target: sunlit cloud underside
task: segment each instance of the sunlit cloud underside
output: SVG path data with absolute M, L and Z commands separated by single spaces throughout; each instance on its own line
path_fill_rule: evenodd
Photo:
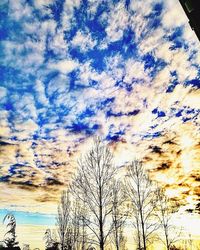
M 66 187 L 77 164 L 77 160 L 90 147 L 93 137 L 99 135 L 113 150 L 117 167 L 131 162 L 135 157 L 143 159 L 147 169 L 151 170 L 151 177 L 165 187 L 169 196 L 181 203 L 183 211 L 199 213 L 200 206 L 199 193 L 200 171 L 199 167 L 200 157 L 199 122 L 200 98 L 200 53 L 198 40 L 189 26 L 188 21 L 178 1 L 160 1 L 156 0 L 140 1 L 117 1 L 41 0 L 26 1 L 22 0 L 10 1 L 2 0 L 0 4 L 1 19 L 0 80 L 0 207 L 21 210 L 55 212 L 61 190 Z

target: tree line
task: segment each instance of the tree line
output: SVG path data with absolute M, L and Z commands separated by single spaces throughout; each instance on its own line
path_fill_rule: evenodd
M 161 241 L 167 250 L 177 249 L 174 244 L 180 237 L 181 231 L 172 224 L 172 217 L 178 208 L 177 204 L 169 200 L 164 191 L 158 184 L 150 180 L 148 173 L 144 168 L 141 161 L 135 160 L 128 166 L 124 177 L 120 174 L 120 170 L 113 165 L 113 155 L 107 146 L 98 138 L 94 142 L 93 148 L 83 157 L 79 159 L 77 172 L 74 176 L 68 190 L 62 193 L 60 203 L 58 207 L 57 226 L 59 241 L 52 237 L 50 230 L 47 230 L 46 245 L 46 249 L 77 250 L 98 249 L 103 250 L 107 249 L 126 250 L 127 237 L 125 228 L 128 226 L 134 233 L 134 237 L 133 241 L 138 250 L 147 250 L 150 245 L 159 240 Z
M 148 172 L 144 168 L 142 162 L 138 160 L 134 160 L 130 165 L 126 167 L 125 175 L 122 176 L 119 169 L 113 165 L 113 155 L 108 147 L 98 137 L 94 142 L 92 149 L 87 152 L 84 157 L 78 159 L 78 169 L 66 191 L 63 191 L 60 200 L 57 213 L 56 226 L 57 232 L 53 232 L 48 228 L 44 234 L 45 250 L 93 250 L 98 249 L 103 250 L 108 249 L 127 250 L 127 226 L 133 234 L 133 242 L 137 250 L 147 250 L 150 245 L 157 241 L 161 241 L 167 250 L 173 250 L 177 249 L 174 244 L 180 237 L 181 231 L 172 224 L 172 217 L 178 208 L 177 204 L 169 200 L 164 190 L 155 183 L 150 180 Z M 7 215 L 6 218 L 10 220 L 7 226 L 9 229 L 3 242 L 0 246 L 0 249 L 19 249 L 15 232 L 16 222 L 13 215 Z M 23 250 L 28 250 L 29 246 L 25 245 Z

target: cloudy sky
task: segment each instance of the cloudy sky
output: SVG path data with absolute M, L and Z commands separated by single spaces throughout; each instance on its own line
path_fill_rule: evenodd
M 0 0 L 0 7 L 0 118 L 0 208 L 2 212 L 6 209 L 50 214 L 55 213 L 60 191 L 65 188 L 76 166 L 77 159 L 88 149 L 94 136 L 99 135 L 109 144 L 114 153 L 116 165 L 121 166 L 128 163 L 136 157 L 142 158 L 147 169 L 151 169 L 151 177 L 165 187 L 169 196 L 182 203 L 181 212 L 198 216 L 200 209 L 199 188 L 200 174 L 199 164 L 200 160 L 199 112 L 200 108 L 200 45 L 195 34 L 189 26 L 188 21 L 178 1 L 150 0 L 146 1 L 136 0 L 12 0 Z

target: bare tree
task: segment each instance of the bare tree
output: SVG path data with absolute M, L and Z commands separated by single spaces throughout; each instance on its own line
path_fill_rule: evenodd
M 47 229 L 45 233 L 44 239 L 45 241 L 45 248 L 48 250 L 58 250 L 58 246 L 59 244 L 55 238 L 53 237 L 50 229 Z
M 30 245 L 28 244 L 23 244 L 23 249 L 21 250 L 30 250 Z
M 73 249 L 75 250 L 81 248 L 79 247 L 80 243 L 80 208 L 81 210 L 78 200 L 75 200 L 73 203 L 71 220 L 72 226 L 72 233 Z
M 79 160 L 79 166 L 77 175 L 75 176 L 71 187 L 75 196 L 79 199 L 85 202 L 88 212 L 88 216 L 85 222 L 88 228 L 92 233 L 94 237 L 92 240 L 93 243 L 99 245 L 100 249 L 104 250 L 106 242 L 113 229 L 113 223 L 108 219 L 111 214 L 112 210 L 112 198 L 113 200 L 112 184 L 116 169 L 115 168 L 112 163 L 112 159 L 113 157 L 109 149 L 98 139 L 95 140 L 93 148 L 85 155 L 84 159 Z
M 58 227 L 59 241 L 61 248 L 61 249 L 74 250 L 82 249 L 85 250 L 86 246 L 87 238 L 87 234 L 85 229 L 86 225 L 85 223 L 86 217 L 86 210 L 85 210 L 83 202 L 70 194 L 71 190 L 72 189 L 68 189 L 68 191 L 62 193 L 60 203 L 58 207 L 57 225 Z
M 82 201 L 80 201 L 77 199 L 76 198 L 73 202 L 72 214 L 71 216 L 72 222 L 71 220 L 72 226 L 73 244 L 73 249 L 76 250 L 80 249 L 82 244 L 84 245 L 85 242 L 82 242 L 82 237 L 86 235 L 81 236 L 86 232 L 82 232 L 82 227 L 83 227 L 82 223 L 83 219 L 83 212 L 84 208 L 82 204 Z
M 80 249 L 85 250 L 87 246 L 88 240 L 88 234 L 86 229 L 88 220 L 88 215 L 86 205 L 82 200 L 77 199 L 77 196 L 76 199 L 73 200 L 72 206 L 71 217 L 72 237 L 72 241 L 73 249 L 76 250 Z
M 71 207 L 71 203 L 69 193 L 69 191 L 65 192 L 64 190 L 63 193 L 62 192 L 60 203 L 58 207 L 58 213 L 57 220 L 58 232 L 61 248 L 61 250 L 64 250 L 67 246 L 68 248 L 66 249 L 72 249 L 72 231 L 70 219 Z
M 180 239 L 180 235 L 182 230 L 177 228 L 172 222 L 172 218 L 174 213 L 177 212 L 178 208 L 178 207 L 177 203 L 175 203 L 169 200 L 169 199 L 165 194 L 165 193 L 164 189 L 157 187 L 156 193 L 157 205 L 157 214 L 159 221 L 160 224 L 164 234 L 164 240 L 161 236 L 161 241 L 163 242 L 166 247 L 167 250 L 170 250 L 175 242 Z
M 129 197 L 132 207 L 133 211 L 134 224 L 137 232 L 138 248 L 146 250 L 147 249 L 147 245 L 153 237 L 152 237 L 155 232 L 158 228 L 158 224 L 156 220 L 155 211 L 156 206 L 155 193 L 155 188 L 143 166 L 141 161 L 136 160 L 128 167 L 128 171 L 125 180 L 125 184 L 127 192 L 127 196 Z
M 77 234 L 77 241 L 76 239 L 77 245 L 76 249 L 78 249 L 85 250 L 87 246 L 88 240 L 87 225 L 87 221 L 88 215 L 86 205 L 84 201 L 84 203 L 81 201 L 76 201 L 76 207 L 78 207 L 79 208 L 75 210 L 77 211 L 76 216 L 74 216 L 76 223 L 78 226 L 79 230 L 75 230 L 79 232 L 79 234 Z
M 126 218 L 127 220 L 128 212 L 129 212 L 126 206 L 126 199 L 125 194 L 123 191 L 125 190 L 123 190 L 121 181 L 117 180 L 119 181 L 115 181 L 112 188 L 113 190 L 112 210 L 111 215 L 112 215 L 113 231 L 111 235 L 111 238 L 116 248 L 116 250 L 125 249 L 126 239 L 126 238 L 124 235 L 124 229 Z

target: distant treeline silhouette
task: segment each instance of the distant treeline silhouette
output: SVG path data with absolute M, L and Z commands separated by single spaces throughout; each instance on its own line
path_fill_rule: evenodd
M 98 249 L 103 250 L 108 249 L 127 250 L 127 227 L 132 236 L 132 248 L 139 250 L 146 250 L 156 242 L 162 242 L 166 250 L 176 250 L 181 249 L 174 245 L 180 238 L 182 231 L 172 224 L 172 216 L 178 209 L 178 204 L 169 200 L 164 191 L 158 184 L 150 180 L 149 176 L 149 172 L 145 170 L 141 161 L 135 160 L 128 166 L 121 168 L 115 167 L 113 163 L 113 156 L 108 146 L 104 144 L 98 137 L 94 142 L 92 149 L 87 152 L 86 155 L 78 160 L 78 169 L 66 191 L 62 192 L 61 198 L 58 206 L 56 226 L 54 231 L 47 229 L 44 236 L 45 246 L 45 250 L 94 250 Z M 7 222 L 7 231 L 3 240 L 0 244 L 0 249 L 20 249 L 16 240 L 16 222 L 15 217 L 11 214 L 7 214 L 4 219 L 4 223 Z M 24 245 L 23 250 L 30 250 L 29 245 Z

